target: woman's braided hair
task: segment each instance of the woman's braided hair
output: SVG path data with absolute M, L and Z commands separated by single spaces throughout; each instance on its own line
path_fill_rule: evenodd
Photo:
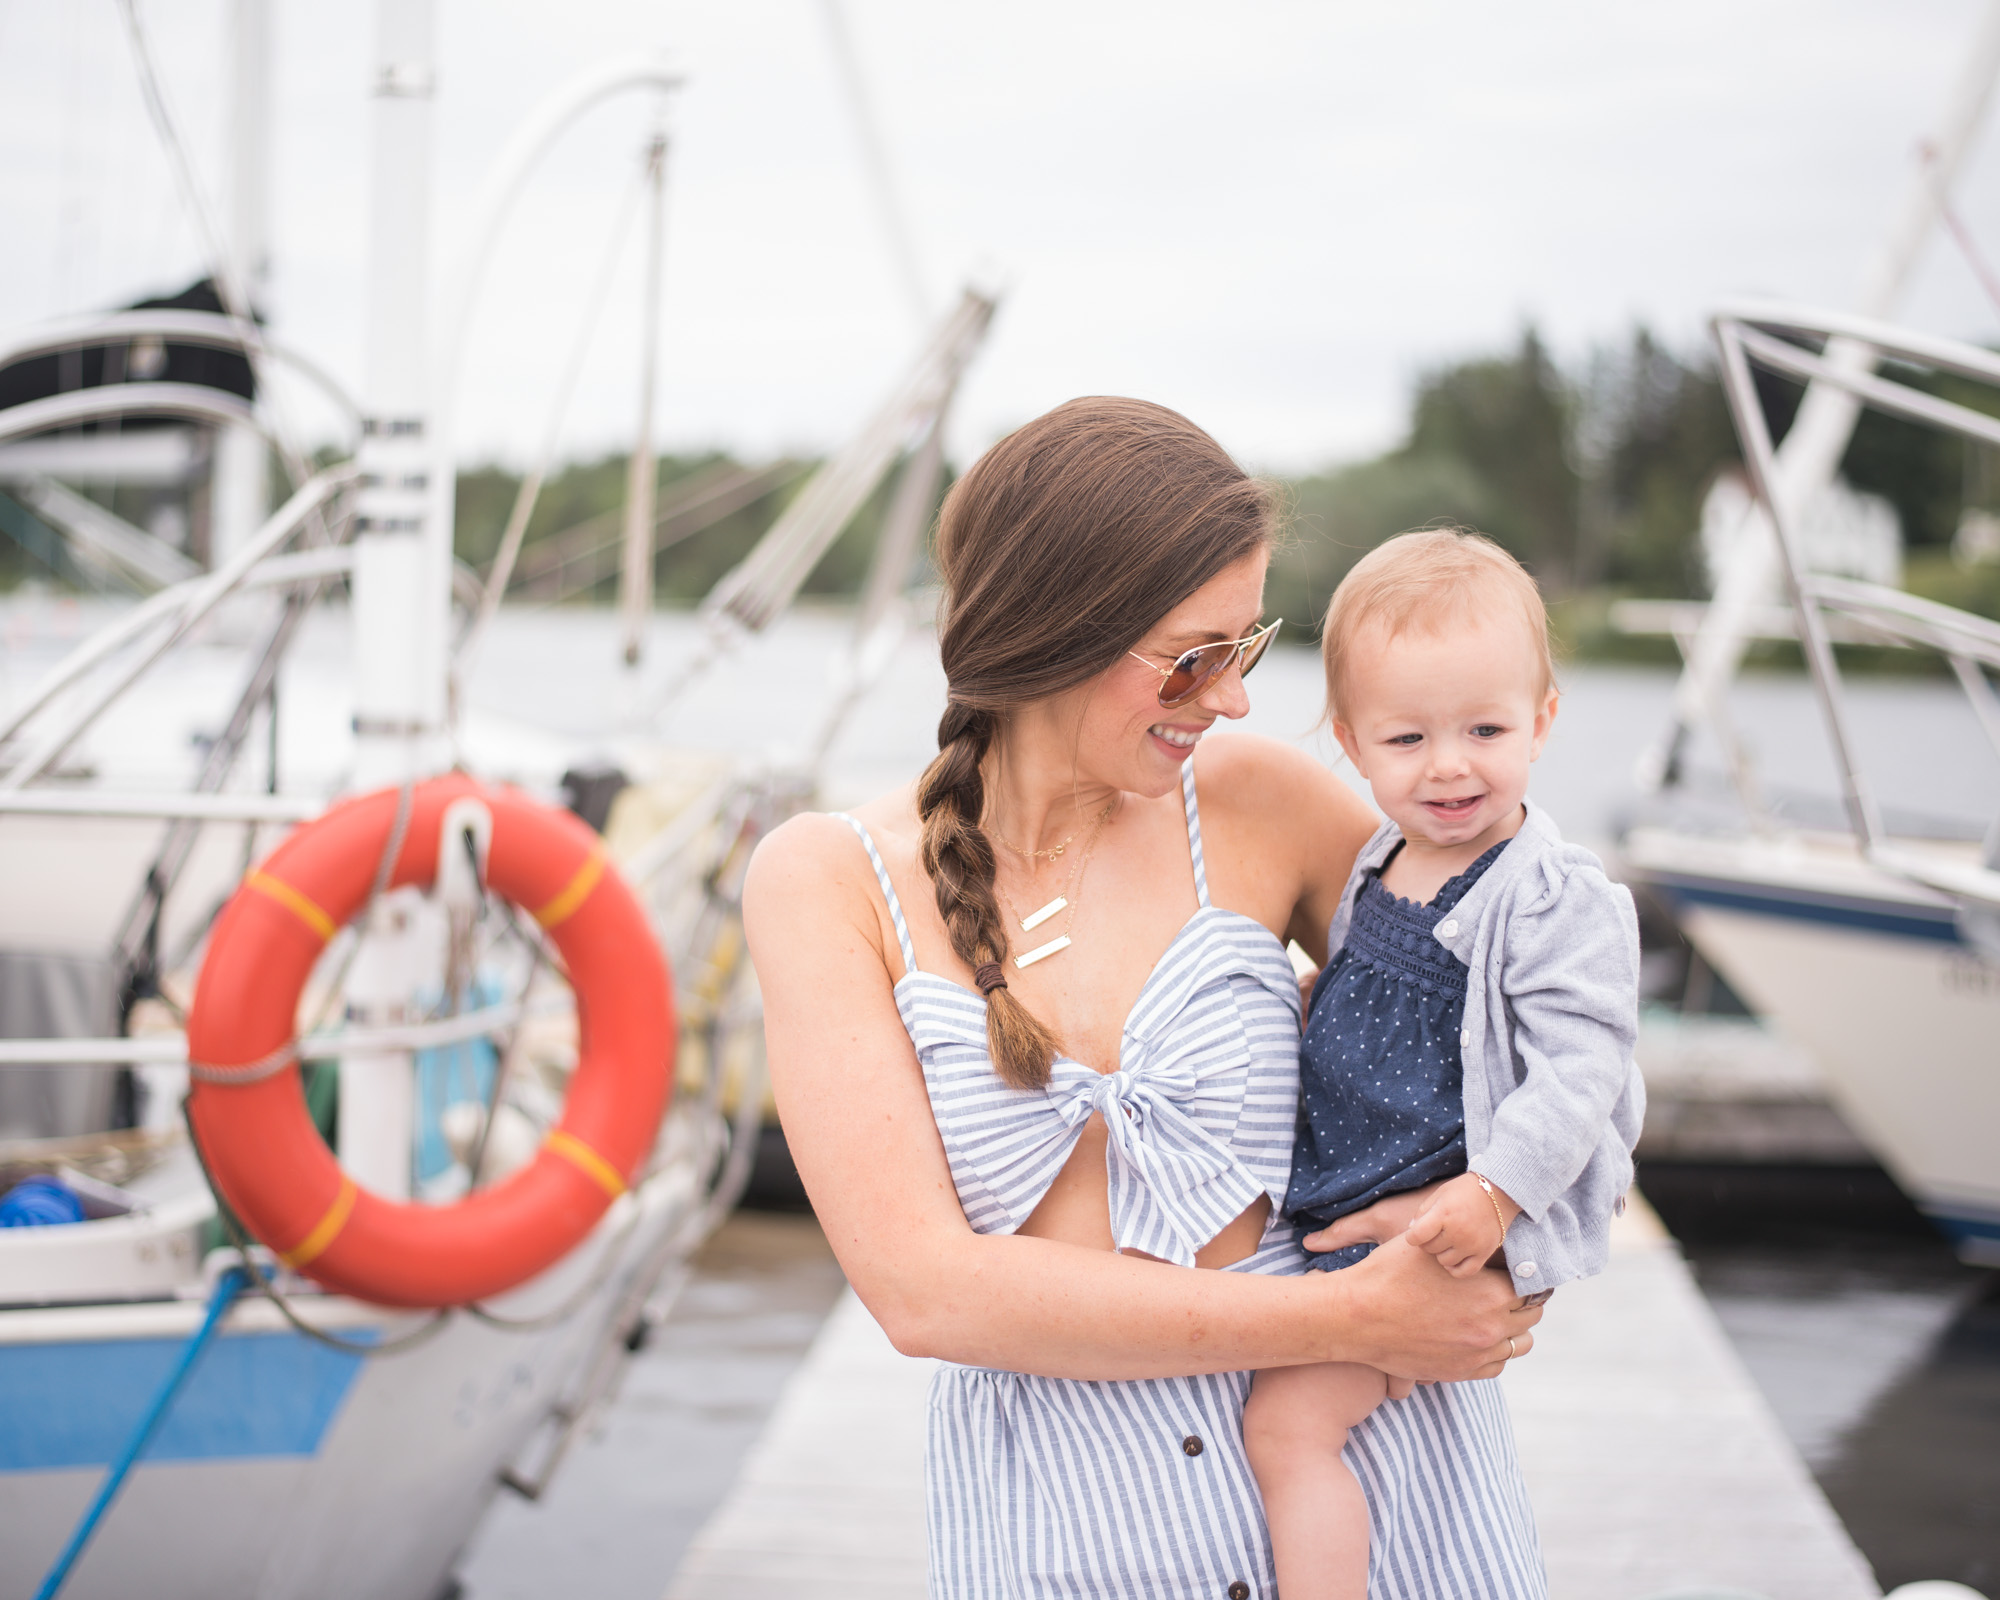
M 981 825 L 986 804 L 981 764 L 1008 709 L 1081 685 L 1116 664 L 1168 612 L 1221 571 L 1269 543 L 1275 502 L 1268 486 L 1247 476 L 1208 434 L 1166 407 L 1121 397 L 1086 397 L 1067 402 L 999 441 L 952 487 L 941 511 L 935 554 L 945 590 L 937 628 L 950 699 L 939 727 L 939 752 L 918 784 L 923 859 L 954 951 L 986 992 L 989 1047 L 997 1075 L 1016 1088 L 1046 1085 L 1058 1044 L 1052 1033 L 1000 983 L 1010 945 L 996 895 L 994 850 Z

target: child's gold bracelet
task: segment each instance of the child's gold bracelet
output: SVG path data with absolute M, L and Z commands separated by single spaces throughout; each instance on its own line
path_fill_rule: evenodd
M 1503 1248 L 1508 1230 L 1508 1225 L 1501 1207 L 1497 1192 L 1492 1184 L 1481 1174 L 1473 1173 L 1474 1180 L 1487 1195 L 1492 1204 L 1500 1232 L 1499 1247 Z

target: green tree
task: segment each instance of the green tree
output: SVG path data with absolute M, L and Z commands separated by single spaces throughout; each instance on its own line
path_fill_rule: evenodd
M 1517 556 L 1550 590 L 1569 588 L 1576 572 L 1579 476 L 1572 459 L 1571 434 L 1575 403 L 1568 384 L 1551 360 L 1532 326 L 1513 355 L 1461 363 L 1432 371 L 1420 380 L 1413 407 L 1409 456 L 1455 459 L 1485 484 L 1489 506 L 1482 529 Z

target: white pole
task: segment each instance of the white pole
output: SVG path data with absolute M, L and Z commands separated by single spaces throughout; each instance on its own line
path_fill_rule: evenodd
M 663 270 L 665 164 L 667 136 L 663 125 L 653 133 L 646 155 L 651 192 L 641 343 L 642 369 L 637 437 L 628 465 L 621 585 L 624 662 L 632 669 L 640 664 L 646 626 L 653 604 L 654 527 L 657 480 L 653 434 Z
M 1897 304 L 1947 203 L 1952 186 L 1985 117 L 2000 70 L 2000 0 L 1993 0 L 1965 59 L 1928 157 L 1865 281 L 1858 309 L 1863 317 L 1886 319 Z M 1641 759 L 1639 779 L 1647 787 L 1657 787 L 1673 770 L 1686 730 L 1701 722 L 1705 707 L 1717 703 L 1737 671 L 1747 644 L 1749 613 L 1770 600 L 1779 576 L 1779 553 L 1769 517 L 1760 506 L 1753 506 L 1735 537 L 1676 692 L 1673 714 L 1665 738 Z M 1825 382 L 1810 385 L 1772 463 L 1771 491 L 1796 522 L 1836 472 L 1859 416 L 1860 402 L 1850 393 Z M 1872 346 L 1838 337 L 1827 344 L 1825 359 L 1846 371 L 1867 372 L 1878 363 Z
M 426 301 L 429 269 L 429 178 L 433 76 L 434 0 L 377 0 L 366 353 L 354 579 L 355 787 L 365 789 L 414 781 L 443 766 L 451 529 L 430 516 Z M 412 1060 L 406 1051 L 343 1057 L 339 1127 L 341 1158 L 357 1182 L 391 1199 L 410 1193 L 413 1116 Z M 426 919 L 400 896 L 380 902 L 349 981 L 349 1002 L 363 1025 L 404 1021 L 422 974 Z
M 273 60 L 270 0 L 233 0 L 231 49 L 230 181 L 226 238 L 233 274 L 254 311 L 264 310 L 269 278 L 270 89 Z M 212 481 L 210 560 L 216 566 L 227 560 L 261 524 L 269 508 L 268 457 L 265 440 L 247 424 L 227 424 L 218 431 Z

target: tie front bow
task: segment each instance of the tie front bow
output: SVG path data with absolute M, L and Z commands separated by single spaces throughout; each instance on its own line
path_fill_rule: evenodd
M 1190 1060 L 1172 1058 L 1140 1062 L 1105 1075 L 1066 1059 L 1056 1062 L 1047 1092 L 1069 1128 L 1079 1130 L 1092 1113 L 1101 1116 L 1107 1129 L 1107 1172 L 1110 1217 L 1115 1245 L 1184 1266 L 1193 1266 L 1195 1254 L 1265 1191 L 1223 1140 L 1202 1127 L 1189 1112 L 1202 1083 Z

